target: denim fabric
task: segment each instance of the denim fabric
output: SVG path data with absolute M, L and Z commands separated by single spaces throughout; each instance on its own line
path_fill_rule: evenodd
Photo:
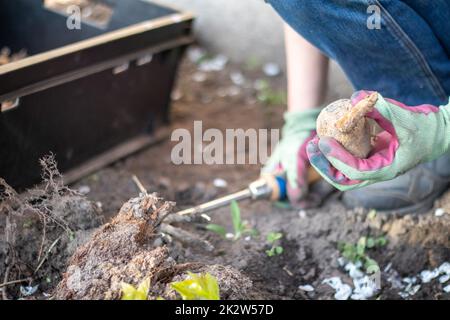
M 446 103 L 450 94 L 450 18 L 450 1 L 445 0 L 278 0 L 267 0 L 289 25 L 328 56 L 337 61 L 344 71 L 356 90 L 366 89 L 379 91 L 383 96 L 392 98 L 409 105 L 428 103 L 438 105 Z M 377 5 L 381 12 L 381 29 L 371 29 L 367 28 L 367 19 L 371 14 L 366 11 L 370 5 Z

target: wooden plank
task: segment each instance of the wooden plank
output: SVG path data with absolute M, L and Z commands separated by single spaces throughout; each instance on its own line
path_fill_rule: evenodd
M 176 23 L 192 20 L 194 17 L 192 13 L 186 12 L 182 12 L 151 20 L 142 22 L 135 25 L 114 31 L 95 37 L 85 40 L 40 54 L 37 54 L 21 60 L 1 66 L 0 67 L 0 75 L 36 64 L 62 56 L 73 53 L 95 46 L 108 43 L 117 40 L 126 38 L 136 34 L 142 33 Z
M 170 128 L 163 128 L 156 130 L 155 134 L 138 136 L 109 150 L 108 151 L 97 156 L 88 161 L 83 164 L 63 173 L 63 179 L 65 184 L 71 184 L 89 175 L 98 170 L 119 160 L 135 153 L 145 148 L 163 141 L 169 137 L 170 133 Z

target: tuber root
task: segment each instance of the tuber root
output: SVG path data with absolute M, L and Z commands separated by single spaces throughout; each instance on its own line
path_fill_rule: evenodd
M 378 94 L 375 92 L 363 99 L 354 106 L 349 99 L 342 99 L 332 103 L 322 110 L 317 120 L 317 133 L 320 138 L 325 137 L 331 137 L 338 141 L 345 149 L 358 158 L 366 158 L 372 149 L 372 139 L 373 125 L 371 121 L 364 116 L 369 112 L 372 111 L 378 98 Z

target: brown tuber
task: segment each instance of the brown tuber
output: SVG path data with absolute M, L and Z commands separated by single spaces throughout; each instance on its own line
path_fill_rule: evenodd
M 322 110 L 317 120 L 317 133 L 320 138 L 325 137 L 331 137 L 338 141 L 345 149 L 358 158 L 366 158 L 372 149 L 372 141 L 373 123 L 364 116 L 369 112 L 372 111 L 378 98 L 378 94 L 374 92 L 353 106 L 349 99 L 342 99 L 332 103 Z

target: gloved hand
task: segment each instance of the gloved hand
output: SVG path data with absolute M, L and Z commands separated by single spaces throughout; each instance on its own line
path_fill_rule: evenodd
M 302 206 L 300 202 L 308 191 L 308 180 L 307 178 L 309 163 L 306 152 L 306 148 L 307 144 L 316 134 L 315 130 L 317 117 L 320 112 L 319 108 L 298 112 L 288 112 L 284 114 L 285 124 L 282 130 L 282 138 L 279 142 L 270 158 L 262 170 L 262 174 L 266 174 L 285 175 L 287 180 L 287 192 L 290 202 L 295 206 Z
M 422 105 L 414 107 L 407 106 L 399 102 L 378 95 L 378 100 L 373 111 L 367 114 L 366 117 L 375 120 L 383 130 L 376 138 L 375 145 L 367 159 L 361 159 L 354 156 L 343 148 L 337 141 L 331 138 L 315 138 L 308 144 L 307 153 L 312 165 L 326 180 L 338 189 L 344 191 L 366 186 L 373 183 L 393 179 L 419 164 L 433 160 L 450 150 L 450 103 L 444 106 L 438 107 L 430 105 Z M 371 92 L 359 91 L 351 97 L 353 106 Z

